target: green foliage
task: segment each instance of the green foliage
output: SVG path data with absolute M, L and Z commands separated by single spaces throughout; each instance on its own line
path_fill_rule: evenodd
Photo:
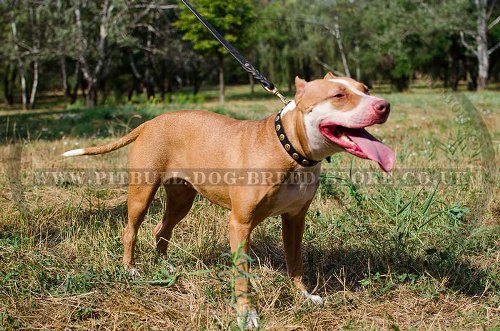
M 254 7 L 251 0 L 198 0 L 196 9 L 218 32 L 222 34 L 227 41 L 236 46 L 245 46 L 245 38 L 247 26 L 253 23 L 254 15 Z M 223 47 L 185 6 L 179 0 L 180 8 L 181 8 L 178 20 L 175 22 L 175 26 L 184 32 L 183 39 L 192 42 L 194 49 L 204 52 L 223 54 L 228 53 Z

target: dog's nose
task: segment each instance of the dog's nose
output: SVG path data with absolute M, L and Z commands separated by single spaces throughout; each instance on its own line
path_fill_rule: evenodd
M 385 100 L 378 100 L 373 103 L 373 109 L 375 110 L 377 114 L 382 115 L 388 115 L 390 111 L 390 104 Z

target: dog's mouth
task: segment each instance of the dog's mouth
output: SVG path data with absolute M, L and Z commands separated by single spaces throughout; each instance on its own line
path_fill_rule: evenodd
M 346 151 L 358 157 L 372 160 L 377 162 L 383 171 L 387 172 L 391 170 L 393 166 L 395 157 L 394 152 L 373 136 L 363 128 L 348 128 L 332 123 L 321 123 L 319 129 L 323 136 L 327 138 L 329 141 L 342 148 Z

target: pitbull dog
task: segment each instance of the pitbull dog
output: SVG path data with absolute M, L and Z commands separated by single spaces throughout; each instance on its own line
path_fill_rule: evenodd
M 135 141 L 128 158 L 129 178 L 136 169 L 146 169 L 151 172 L 147 180 L 129 183 L 128 194 L 128 223 L 124 229 L 122 238 L 124 247 L 123 263 L 132 275 L 138 272 L 134 265 L 134 248 L 139 227 L 159 186 L 163 185 L 167 193 L 167 202 L 163 218 L 154 231 L 158 251 L 165 253 L 174 228 L 188 213 L 198 192 L 214 203 L 230 210 L 229 223 L 230 246 L 232 253 L 248 253 L 251 231 L 267 217 L 282 215 L 282 233 L 288 273 L 296 287 L 305 297 L 318 304 L 322 304 L 322 298 L 307 291 L 303 281 L 303 270 L 301 245 L 306 213 L 319 184 L 317 180 L 289 185 L 285 183 L 291 172 L 318 178 L 321 165 L 319 161 L 335 153 L 345 151 L 359 157 L 376 161 L 385 172 L 393 167 L 394 154 L 391 150 L 367 132 L 364 128 L 376 124 L 382 124 L 387 120 L 390 110 L 389 102 L 369 94 L 365 85 L 347 77 L 337 77 L 329 72 L 324 78 L 308 82 L 297 77 L 295 81 L 296 91 L 295 98 L 280 113 L 261 120 L 238 120 L 206 111 L 182 111 L 166 113 L 144 123 L 117 141 L 101 146 L 67 151 L 63 156 L 93 155 L 111 152 Z M 215 169 L 220 172 L 230 169 L 246 170 L 271 169 L 285 175 L 276 180 L 254 185 L 213 185 L 192 179 L 192 174 L 188 169 Z M 248 261 L 240 254 L 235 275 L 235 288 L 238 322 L 247 327 L 258 327 L 259 316 L 249 300 Z

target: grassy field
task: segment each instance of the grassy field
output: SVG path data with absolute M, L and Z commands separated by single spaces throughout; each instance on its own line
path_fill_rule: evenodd
M 500 324 L 500 207 L 497 174 L 500 128 L 500 92 L 465 93 L 475 109 L 449 94 L 422 88 L 403 94 L 382 94 L 392 103 L 392 114 L 387 124 L 369 130 L 397 152 L 396 173 L 444 175 L 441 181 L 410 183 L 400 179 L 377 185 L 356 178 L 358 169 L 376 169 L 372 163 L 343 154 L 334 156 L 331 164 L 324 162 L 325 176 L 307 217 L 307 226 L 304 238 L 306 281 L 309 287 L 326 299 L 325 306 L 315 307 L 296 294 L 285 272 L 279 218 L 269 218 L 254 231 L 252 239 L 252 281 L 255 300 L 264 329 L 275 330 L 438 330 L 443 329 L 496 330 Z M 169 105 L 142 101 L 93 109 L 65 108 L 56 101 L 47 101 L 43 109 L 27 113 L 11 110 L 0 111 L 0 329 L 130 329 L 205 330 L 236 329 L 231 292 L 231 272 L 226 211 L 198 196 L 190 213 L 175 230 L 167 260 L 157 255 L 152 230 L 161 218 L 165 192 L 159 191 L 139 233 L 137 255 L 141 278 L 132 281 L 121 266 L 122 249 L 120 235 L 126 221 L 126 188 L 67 183 L 52 186 L 33 182 L 33 174 L 38 169 L 109 169 L 126 167 L 127 148 L 102 156 L 63 159 L 59 155 L 66 150 L 101 144 L 120 136 L 142 122 L 163 112 L 189 108 L 206 109 L 238 118 L 261 118 L 279 111 L 280 102 L 261 93 L 250 95 L 246 86 L 229 89 L 226 105 L 220 107 L 211 90 L 196 98 L 178 94 Z M 343 169 L 342 173 L 331 175 L 335 169 Z

